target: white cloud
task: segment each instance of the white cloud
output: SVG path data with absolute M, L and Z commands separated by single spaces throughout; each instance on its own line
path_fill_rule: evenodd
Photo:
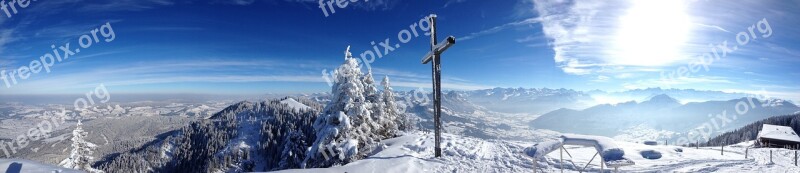
M 352 8 L 365 10 L 369 11 L 388 10 L 392 9 L 393 8 L 397 5 L 399 1 L 393 0 L 370 0 L 366 1 L 360 1 L 352 2 L 346 7 L 348 8 Z M 285 0 L 283 1 L 292 2 L 297 2 L 311 4 L 317 4 L 321 1 L 319 0 Z M 331 0 L 329 0 L 323 0 L 323 2 L 327 2 Z M 337 0 L 333 0 L 334 3 Z
M 86 76 L 75 75 L 66 77 L 50 78 L 46 80 L 22 81 L 17 85 L 7 88 L 4 86 L 0 89 L 0 93 L 5 94 L 9 93 L 22 94 L 51 93 L 69 92 L 78 89 L 91 88 L 101 83 L 107 86 L 131 86 L 153 84 L 185 83 L 190 82 L 213 83 L 236 83 L 259 82 L 308 82 L 325 83 L 324 79 L 316 75 L 232 75 L 185 74 L 181 75 L 170 75 L 166 77 L 159 75 L 138 75 L 140 78 L 116 78 L 112 77 L 98 78 L 90 78 Z
M 14 41 L 15 41 L 16 37 L 13 36 L 14 30 L 12 29 L 0 29 L 0 53 L 3 53 L 5 48 L 5 45 Z
M 484 35 L 491 34 L 498 32 L 510 27 L 520 26 L 532 24 L 541 22 L 539 18 L 530 18 L 525 20 L 514 22 L 508 23 L 498 26 L 493 27 L 489 29 L 476 32 L 468 34 L 467 36 L 459 37 L 458 40 L 460 41 L 464 41 L 473 39 Z
M 699 76 L 697 77 L 680 77 L 672 79 L 649 78 L 641 80 L 637 80 L 634 82 L 626 82 L 621 85 L 626 89 L 640 89 L 661 87 L 676 88 L 696 88 L 696 86 L 714 86 L 727 85 L 738 84 L 725 77 L 703 76 Z
M 325 82 L 324 79 L 319 76 L 313 75 L 200 75 L 196 76 L 181 76 L 158 78 L 153 78 L 130 80 L 123 80 L 108 82 L 108 86 L 119 85 L 135 85 L 148 84 L 171 83 L 196 82 L 221 83 L 231 83 L 254 82 Z
M 467 0 L 448 0 L 443 7 L 444 8 L 446 8 L 450 6 L 451 5 L 465 2 Z
M 230 1 L 226 1 L 232 4 L 239 5 L 249 5 L 255 2 L 257 0 L 234 0 Z
M 373 67 L 372 70 L 373 74 L 377 76 L 381 76 L 386 75 L 390 76 L 392 78 L 396 77 L 411 78 L 430 78 L 429 75 L 425 75 L 403 71 L 391 69 Z
M 517 39 L 515 40 L 519 43 L 524 43 L 538 40 L 543 39 L 543 38 L 536 36 L 528 35 L 530 36 L 524 37 L 526 38 Z
M 311 73 L 310 70 L 299 67 L 290 69 L 284 68 L 292 66 L 293 62 L 253 60 L 247 61 L 218 60 L 210 59 L 198 59 L 194 61 L 167 61 L 132 63 L 121 65 L 88 67 L 80 68 L 76 71 L 64 68 L 53 69 L 52 73 L 39 73 L 25 80 L 19 80 L 17 85 L 7 89 L 4 84 L 0 89 L 0 93 L 38 93 L 56 91 L 68 91 L 72 89 L 77 89 L 91 87 L 100 83 L 117 86 L 152 84 L 197 82 L 212 83 L 273 82 L 326 82 L 319 73 Z M 102 56 L 106 53 L 99 53 L 86 56 Z M 310 64 L 314 62 L 304 62 Z M 118 52 L 109 52 L 113 54 Z
M 65 66 L 61 66 L 50 74 L 41 73 L 26 80 L 20 80 L 18 84 L 10 88 L 0 87 L 0 93 L 51 93 L 68 92 L 77 89 L 91 88 L 101 83 L 110 86 L 132 86 L 152 84 L 166 84 L 195 82 L 202 83 L 241 83 L 264 82 L 302 82 L 319 83 L 322 87 L 327 82 L 317 69 L 325 68 L 316 66 L 295 67 L 299 64 L 317 64 L 313 61 L 290 62 L 282 61 L 258 60 L 241 60 L 237 61 L 210 59 L 197 59 L 192 61 L 165 61 L 134 63 L 130 63 L 120 66 L 102 66 L 87 68 L 81 68 L 77 71 L 62 71 Z M 388 74 L 392 80 L 392 84 L 398 87 L 431 88 L 431 80 L 429 75 L 390 69 L 374 68 L 373 75 L 379 79 Z M 442 84 L 444 89 L 467 90 L 493 88 L 490 86 L 476 84 L 466 79 L 444 76 Z M 89 57 L 120 53 L 116 51 L 87 55 Z
M 115 0 L 111 1 L 96 3 L 80 2 L 84 4 L 80 10 L 96 12 L 105 11 L 138 11 L 152 9 L 158 7 L 177 4 L 172 0 Z
M 473 90 L 486 89 L 495 88 L 491 86 L 479 85 L 460 83 L 446 82 L 442 82 L 442 88 L 444 89 L 463 90 Z M 428 83 L 422 82 L 416 82 L 404 81 L 400 80 L 402 81 L 392 81 L 392 85 L 398 87 L 422 88 L 424 88 L 428 89 L 432 88 L 432 85 L 429 81 Z
M 626 79 L 631 78 L 636 76 L 635 74 L 631 73 L 621 73 L 616 75 L 613 77 L 620 79 Z
M 704 27 L 711 28 L 721 31 L 729 33 L 731 33 L 731 32 L 719 26 L 715 25 L 710 25 L 698 23 L 696 25 Z
M 400 87 L 423 88 L 432 88 L 431 78 L 430 74 L 422 74 L 404 71 L 390 69 L 378 68 L 373 68 L 373 75 L 377 78 L 387 75 L 392 81 L 392 85 Z M 463 90 L 473 90 L 480 89 L 495 88 L 493 86 L 489 86 L 475 83 L 467 79 L 460 78 L 451 76 L 442 76 L 442 88 L 446 89 Z
M 598 75 L 600 76 L 597 76 L 597 78 L 592 80 L 594 82 L 605 82 L 609 80 L 610 78 L 610 77 L 602 75 Z
M 658 2 L 649 1 L 643 2 L 638 1 L 630 2 L 626 0 L 597 1 L 581 0 L 551 1 L 547 0 L 534 0 L 534 9 L 541 19 L 544 35 L 548 38 L 555 53 L 553 58 L 555 62 L 566 74 L 585 75 L 594 73 L 610 67 L 660 67 L 674 64 L 688 58 L 682 48 L 685 46 L 691 30 L 691 23 L 684 9 L 685 5 L 682 1 Z

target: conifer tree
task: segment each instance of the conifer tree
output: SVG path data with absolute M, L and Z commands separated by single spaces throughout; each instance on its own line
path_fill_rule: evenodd
M 69 157 L 63 160 L 59 165 L 63 167 L 72 169 L 83 170 L 89 172 L 103 172 L 93 168 L 90 165 L 93 160 L 92 153 L 92 149 L 94 149 L 95 145 L 85 140 L 89 134 L 82 129 L 82 123 L 80 119 L 77 124 L 75 129 L 72 133 L 73 136 L 71 140 L 72 142 L 72 150 Z

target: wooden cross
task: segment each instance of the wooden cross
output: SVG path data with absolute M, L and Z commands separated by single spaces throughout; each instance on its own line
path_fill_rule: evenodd
M 440 55 L 446 50 L 450 47 L 455 44 L 455 38 L 452 36 L 448 36 L 447 39 L 440 44 L 437 44 L 436 23 L 436 14 L 431 14 L 428 19 L 430 24 L 431 30 L 431 51 L 426 54 L 422 59 L 422 64 L 427 64 L 428 62 L 432 62 L 432 72 L 434 105 L 435 137 L 435 157 L 441 157 L 441 145 L 440 147 L 441 139 L 441 78 Z

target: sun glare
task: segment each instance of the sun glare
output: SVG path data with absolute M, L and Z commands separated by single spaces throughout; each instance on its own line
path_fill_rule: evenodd
M 685 3 L 681 1 L 676 1 L 668 0 L 666 1 L 635 1 L 625 15 L 620 17 L 616 34 L 614 39 L 615 47 L 611 50 L 610 54 L 613 58 L 615 64 L 642 66 L 659 66 L 668 64 L 684 58 L 681 52 L 682 48 L 689 38 L 689 33 L 691 25 L 688 15 L 685 10 Z

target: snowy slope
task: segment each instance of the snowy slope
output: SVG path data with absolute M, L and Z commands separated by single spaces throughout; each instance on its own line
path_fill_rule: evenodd
M 401 137 L 383 141 L 387 145 L 384 149 L 371 157 L 342 166 L 329 168 L 285 170 L 280 172 L 288 173 L 303 172 L 326 173 L 337 173 L 346 172 L 350 173 L 395 172 L 533 172 L 532 160 L 521 152 L 534 143 L 511 142 L 492 140 L 485 140 L 448 134 L 443 134 L 443 158 L 433 158 L 433 143 L 432 134 L 416 133 L 408 134 Z M 625 157 L 634 161 L 635 165 L 621 168 L 621 172 L 774 172 L 795 172 L 800 171 L 788 158 L 793 152 L 775 149 L 776 163 L 768 163 L 769 149 L 758 149 L 750 150 L 750 159 L 744 159 L 744 146 L 730 146 L 725 148 L 725 155 L 721 155 L 719 148 L 687 148 L 675 146 L 650 146 L 636 143 L 616 141 L 617 145 L 625 150 Z M 578 172 L 576 167 L 583 168 L 596 152 L 594 147 L 564 146 L 574 159 L 565 153 L 565 160 L 563 164 L 566 172 Z M 558 150 L 537 161 L 541 170 L 548 172 L 558 172 L 561 164 Z M 600 168 L 596 159 L 587 167 L 589 172 L 598 172 Z M 643 152 L 661 153 L 661 157 L 657 159 L 649 159 L 642 155 Z M 646 155 L 650 158 L 657 158 L 652 155 Z M 778 156 L 784 159 L 778 161 Z
M 79 171 L 60 167 L 53 165 L 48 165 L 33 161 L 20 159 L 0 159 L 0 170 L 4 170 L 8 173 L 38 173 L 50 172 L 73 173 L 80 173 L 83 171 Z
M 288 98 L 279 102 L 286 104 L 290 107 L 296 110 L 309 109 L 310 109 L 310 107 L 306 105 L 299 102 L 292 98 Z
M 433 158 L 433 134 L 411 133 L 401 137 L 382 141 L 387 145 L 382 151 L 368 158 L 345 165 L 331 168 L 303 169 L 286 170 L 278 172 L 292 173 L 296 172 L 335 173 L 347 172 L 351 173 L 374 172 L 477 172 L 523 172 L 531 169 L 527 167 L 532 163 L 521 154 L 512 153 L 512 151 L 522 151 L 521 145 L 497 141 L 486 141 L 474 138 L 467 138 L 443 133 L 443 158 Z

